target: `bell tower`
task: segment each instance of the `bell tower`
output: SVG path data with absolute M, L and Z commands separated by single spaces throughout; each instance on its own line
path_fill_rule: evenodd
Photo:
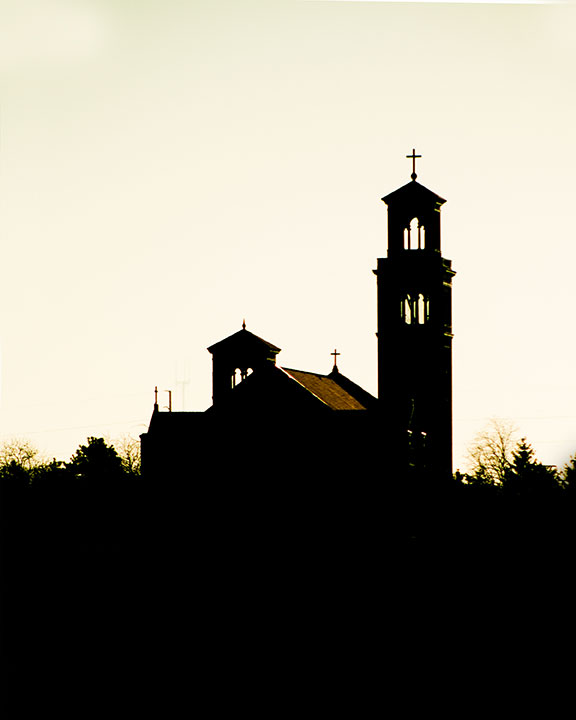
M 400 469 L 412 466 L 438 476 L 450 476 L 452 472 L 452 353 L 451 284 L 454 273 L 450 261 L 441 256 L 440 210 L 445 200 L 416 181 L 416 158 L 420 157 L 413 149 L 411 182 L 382 198 L 388 207 L 388 245 L 387 258 L 378 258 L 376 271 L 378 293 L 378 393 L 394 463 Z

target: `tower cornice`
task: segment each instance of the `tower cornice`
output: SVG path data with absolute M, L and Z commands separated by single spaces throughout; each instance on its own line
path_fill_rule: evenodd
M 412 181 L 385 196 L 381 198 L 383 202 L 390 206 L 390 204 L 419 203 L 423 202 L 428 203 L 432 203 L 439 207 L 444 204 L 446 200 L 413 179 Z

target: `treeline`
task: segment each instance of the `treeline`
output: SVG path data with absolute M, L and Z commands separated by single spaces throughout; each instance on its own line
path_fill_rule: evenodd
M 469 473 L 456 472 L 454 477 L 456 481 L 472 486 L 490 488 L 507 495 L 546 497 L 557 494 L 564 491 L 565 497 L 574 495 L 576 491 L 576 454 L 562 469 L 541 463 L 536 457 L 533 448 L 523 437 L 513 451 L 510 459 L 503 457 L 496 463 L 485 464 L 481 461 L 473 471 Z
M 109 545 L 120 541 L 124 532 L 123 526 L 130 515 L 129 506 L 137 498 L 140 475 L 139 457 L 136 444 L 123 441 L 122 455 L 102 438 L 89 437 L 86 445 L 81 445 L 68 462 L 43 459 L 35 448 L 25 440 L 5 443 L 0 449 L 0 476 L 2 507 L 2 536 L 5 562 L 9 563 L 26 547 L 40 548 L 57 545 L 80 546 L 88 544 Z
M 26 440 L 0 446 L 0 486 L 2 494 L 2 529 L 4 556 L 8 563 L 25 549 L 34 556 L 52 548 L 76 553 L 94 549 L 171 545 L 171 552 L 181 552 L 193 531 L 211 533 L 222 523 L 221 532 L 213 538 L 217 544 L 225 534 L 247 535 L 258 525 L 268 537 L 280 532 L 289 518 L 298 524 L 303 538 L 327 531 L 336 543 L 338 534 L 380 532 L 398 547 L 421 547 L 439 540 L 448 544 L 460 536 L 472 544 L 523 537 L 527 541 L 545 526 L 554 537 L 561 531 L 568 538 L 576 523 L 576 454 L 562 469 L 540 463 L 526 438 L 515 439 L 512 426 L 496 420 L 489 429 L 479 434 L 470 448 L 470 466 L 467 472 L 456 471 L 452 478 L 436 478 L 418 467 L 395 476 L 384 466 L 370 466 L 368 458 L 347 466 L 342 459 L 342 473 L 332 464 L 326 474 L 303 453 L 300 462 L 291 462 L 300 472 L 276 476 L 269 466 L 259 468 L 255 458 L 241 458 L 236 471 L 222 478 L 217 465 L 204 464 L 200 473 L 194 459 L 183 452 L 179 471 L 156 472 L 154 477 L 141 477 L 139 443 L 125 438 L 116 446 L 93 436 L 67 462 L 44 460 Z
M 70 678 L 88 680 L 91 696 L 100 692 L 101 677 L 114 675 L 124 681 L 128 666 L 157 679 L 165 664 L 172 677 L 183 670 L 212 691 L 220 692 L 223 676 L 245 682 L 253 671 L 266 672 L 267 659 L 279 648 L 283 664 L 300 666 L 311 638 L 318 638 L 324 649 L 340 647 L 357 657 L 351 637 L 365 638 L 365 652 L 384 622 L 387 642 L 405 646 L 408 631 L 414 638 L 457 617 L 492 618 L 506 596 L 508 617 L 515 617 L 541 587 L 552 599 L 566 597 L 576 538 L 576 461 L 559 470 L 540 464 L 526 440 L 503 439 L 478 442 L 475 467 L 452 478 L 436 478 L 417 470 L 395 477 L 363 456 L 341 473 L 311 474 L 303 452 L 300 474 L 278 480 L 271 467 L 258 465 L 258 454 L 239 456 L 233 476 L 221 477 L 216 470 L 199 473 L 193 457 L 182 448 L 182 473 L 142 478 L 136 449 L 126 452 L 99 438 L 89 438 L 67 462 L 45 461 L 25 442 L 5 448 L 0 458 L 0 480 L 2 491 L 3 653 L 19 677 L 52 675 L 70 684 Z M 193 667 L 182 665 L 182 647 L 195 663 Z M 224 661 L 234 670 L 228 676 Z
M 123 441 L 117 449 L 102 438 L 91 437 L 79 447 L 69 461 L 46 460 L 26 441 L 5 442 L 0 448 L 0 466 L 2 630 L 1 644 L 3 667 L 8 685 L 31 676 L 36 679 L 73 677 L 76 667 L 81 677 L 99 661 L 113 665 L 116 652 L 138 652 L 146 570 L 152 571 L 153 563 L 144 541 L 150 503 L 142 492 L 137 444 Z M 19 699 L 23 704 L 28 698 L 24 693 Z

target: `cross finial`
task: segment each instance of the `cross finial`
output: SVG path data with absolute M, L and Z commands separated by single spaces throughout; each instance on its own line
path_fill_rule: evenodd
M 336 348 L 331 354 L 333 357 L 334 355 L 334 369 L 337 369 L 337 356 L 338 356 L 342 353 L 337 352 Z
M 423 156 L 415 154 L 415 149 L 413 149 L 412 155 L 409 155 L 405 157 L 407 158 L 411 158 L 413 162 L 413 165 L 411 177 L 412 180 L 416 180 L 417 175 L 416 172 L 416 168 L 415 164 L 416 162 L 416 158 L 420 158 Z

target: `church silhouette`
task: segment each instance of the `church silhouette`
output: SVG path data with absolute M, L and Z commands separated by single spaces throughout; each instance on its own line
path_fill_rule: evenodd
M 445 200 L 416 181 L 416 154 L 413 149 L 411 181 L 383 198 L 388 208 L 388 256 L 377 260 L 377 278 L 378 398 L 373 396 L 339 371 L 334 350 L 334 367 L 327 375 L 281 367 L 276 360 L 281 348 L 249 331 L 244 323 L 239 331 L 207 348 L 213 359 L 213 405 L 203 412 L 160 412 L 156 399 L 148 431 L 141 436 L 142 472 L 147 479 L 174 476 L 196 478 L 200 482 L 244 476 L 270 480 L 294 477 L 334 479 L 366 474 L 372 466 L 395 475 L 409 473 L 447 479 L 452 473 L 452 360 L 451 283 L 455 271 L 441 253 L 440 210 Z

